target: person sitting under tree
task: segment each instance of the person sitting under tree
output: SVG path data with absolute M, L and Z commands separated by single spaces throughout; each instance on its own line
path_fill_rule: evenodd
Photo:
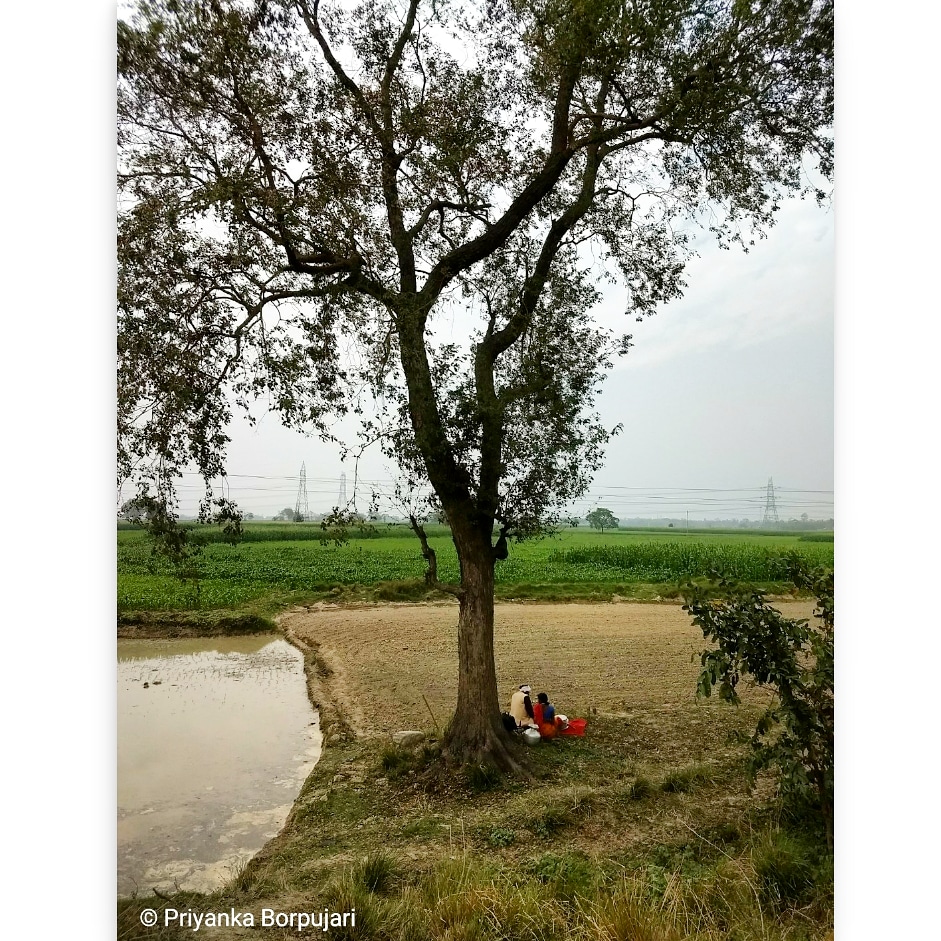
M 567 727 L 567 718 L 557 714 L 546 693 L 540 692 L 537 697 L 536 715 L 537 726 L 542 738 L 547 739 L 555 738 L 563 728 Z
M 524 684 L 518 688 L 511 698 L 509 711 L 519 728 L 532 727 L 536 725 L 531 697 L 531 686 Z

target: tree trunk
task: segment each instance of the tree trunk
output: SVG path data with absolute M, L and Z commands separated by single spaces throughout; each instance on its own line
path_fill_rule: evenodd
M 504 771 L 517 773 L 523 769 L 513 753 L 514 747 L 510 734 L 503 728 L 496 681 L 493 638 L 494 620 L 494 558 L 489 539 L 476 538 L 468 540 L 454 533 L 461 567 L 461 595 L 458 625 L 458 650 L 459 658 L 457 706 L 452 720 L 445 735 L 445 752 L 450 759 L 462 764 L 491 764 Z

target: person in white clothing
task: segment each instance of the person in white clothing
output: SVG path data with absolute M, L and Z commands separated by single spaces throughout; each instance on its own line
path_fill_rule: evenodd
M 527 685 L 522 685 L 512 694 L 509 711 L 519 728 L 536 726 L 531 698 L 531 687 Z

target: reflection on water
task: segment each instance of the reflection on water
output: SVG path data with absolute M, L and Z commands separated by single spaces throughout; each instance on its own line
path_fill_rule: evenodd
M 231 639 L 118 640 L 118 894 L 125 895 L 177 888 L 209 892 L 221 886 L 280 829 L 303 782 L 320 753 L 321 740 L 316 716 L 307 700 L 301 654 L 281 638 L 263 635 Z

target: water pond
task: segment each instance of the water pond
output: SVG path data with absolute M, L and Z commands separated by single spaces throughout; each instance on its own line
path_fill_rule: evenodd
M 303 782 L 320 755 L 321 741 L 317 718 L 307 698 L 301 653 L 275 634 L 232 638 L 118 641 L 118 895 L 182 889 L 210 892 L 224 884 L 281 828 Z

